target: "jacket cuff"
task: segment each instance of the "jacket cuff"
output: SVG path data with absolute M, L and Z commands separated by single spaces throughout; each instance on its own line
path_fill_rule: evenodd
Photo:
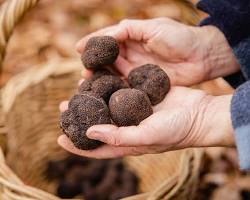
M 249 104 L 250 96 L 250 81 L 248 81 L 235 90 L 235 94 L 233 96 L 231 104 L 231 115 L 233 127 L 235 131 L 235 139 L 239 157 L 240 165 L 241 170 L 250 170 L 250 102 Z
M 242 73 L 244 76 L 246 80 L 250 80 L 250 37 L 247 38 L 241 41 L 236 45 L 233 47 L 233 51 L 240 65 Z
M 201 10 L 209 14 L 210 17 L 207 18 L 201 22 L 201 25 L 213 25 L 219 28 L 224 34 L 228 40 L 230 45 L 233 46 L 243 39 L 250 35 L 250 1 L 248 0 L 240 0 L 242 1 L 236 0 L 202 0 L 198 2 L 197 7 Z
M 241 69 L 241 71 L 223 78 L 227 81 L 235 88 L 236 88 L 247 80 L 250 80 L 250 37 L 241 41 L 236 45 L 233 47 L 233 51 L 240 65 Z

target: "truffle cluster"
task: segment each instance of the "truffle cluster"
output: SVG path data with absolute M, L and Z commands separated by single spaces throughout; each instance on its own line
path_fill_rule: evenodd
M 95 69 L 95 70 L 103 66 L 111 64 L 115 61 L 119 53 L 119 46 L 115 39 L 113 37 L 107 36 L 96 36 L 98 37 L 93 37 L 89 39 L 86 45 L 85 50 L 82 55 L 82 61 L 85 67 L 89 69 Z
M 118 159 L 112 160 L 100 160 L 90 159 L 72 155 L 69 156 L 69 157 L 63 160 L 57 161 L 50 161 L 48 165 L 47 175 L 49 179 L 58 180 L 59 184 L 57 189 L 57 193 L 59 197 L 64 198 L 74 198 L 75 196 L 82 195 L 84 199 L 89 200 L 117 200 L 129 196 L 133 195 L 137 193 L 138 184 L 138 180 L 136 176 L 131 172 L 127 170 L 123 164 L 122 160 Z
M 60 125 L 64 133 L 69 137 L 76 147 L 83 150 L 95 149 L 103 143 L 93 140 L 87 138 L 86 133 L 87 129 L 92 126 L 98 124 L 108 124 L 113 123 L 119 126 L 126 126 L 137 125 L 153 113 L 152 105 L 155 105 L 161 102 L 170 89 L 170 81 L 166 73 L 158 66 L 151 64 L 147 64 L 139 67 L 131 71 L 128 76 L 128 84 L 123 81 L 120 77 L 113 74 L 109 71 L 105 69 L 106 65 L 111 64 L 115 61 L 119 53 L 119 46 L 114 38 L 107 36 L 90 38 L 86 45 L 85 50 L 82 55 L 82 61 L 87 68 L 94 70 L 93 76 L 81 84 L 78 89 L 79 94 L 75 95 L 69 102 L 69 109 L 61 115 Z

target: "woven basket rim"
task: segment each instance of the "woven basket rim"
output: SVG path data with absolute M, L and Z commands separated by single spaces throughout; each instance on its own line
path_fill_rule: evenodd
M 81 70 L 81 63 L 79 59 L 75 58 L 61 59 L 63 58 L 56 58 L 51 61 L 50 61 L 34 66 L 27 70 L 12 77 L 7 83 L 1 90 L 1 94 L 0 98 L 2 105 L 2 109 L 5 114 L 10 110 L 15 101 L 15 100 L 18 96 L 20 94 L 26 89 L 31 86 L 38 84 L 51 76 L 63 75 L 66 74 L 79 71 Z

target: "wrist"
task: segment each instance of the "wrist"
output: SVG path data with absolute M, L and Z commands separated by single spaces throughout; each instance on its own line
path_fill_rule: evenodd
M 234 131 L 232 126 L 230 108 L 231 100 L 233 95 L 226 95 L 217 97 L 211 96 L 206 96 L 202 101 L 199 107 L 199 109 L 195 123 L 195 129 L 196 127 L 195 134 L 197 138 L 193 146 L 198 147 L 209 147 L 216 146 L 227 147 L 231 147 L 235 146 L 234 135 Z
M 199 44 L 203 49 L 202 55 L 201 56 L 203 61 L 204 71 L 206 75 L 206 80 L 210 80 L 215 78 L 220 77 L 226 76 L 234 73 L 240 70 L 240 67 L 231 47 L 230 46 L 227 40 L 224 35 L 217 27 L 213 26 L 205 26 L 197 28 L 197 36 L 199 39 L 200 44 Z

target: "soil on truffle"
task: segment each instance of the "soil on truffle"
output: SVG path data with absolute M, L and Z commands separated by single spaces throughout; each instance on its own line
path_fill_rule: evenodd
M 137 125 L 142 121 L 151 115 L 153 112 L 150 101 L 147 95 L 142 91 L 135 89 L 121 89 L 112 94 L 112 95 L 109 102 L 109 107 L 112 120 L 119 126 L 126 126 Z
M 144 91 L 148 96 L 150 100 L 152 105 L 155 105 L 159 103 L 163 100 L 170 89 L 170 81 L 168 76 L 159 66 L 151 64 L 146 64 L 131 71 L 128 76 L 128 82 L 132 88 L 135 88 Z
M 62 113 L 60 119 L 60 125 L 64 132 L 70 139 L 76 147 L 83 150 L 87 150 L 96 148 L 102 144 L 100 141 L 92 140 L 87 137 L 86 134 L 87 129 L 92 126 L 98 124 L 110 124 L 111 122 L 109 110 L 104 100 L 95 94 L 91 92 L 84 92 L 73 96 L 69 103 L 69 107 L 68 110 Z
M 102 67 L 106 65 L 113 64 L 115 61 L 119 53 L 119 46 L 117 42 L 113 37 L 107 36 L 96 36 L 98 37 L 93 37 L 89 39 L 86 45 L 85 50 L 82 55 L 81 58 L 83 63 L 86 68 L 91 69 L 97 69 Z

